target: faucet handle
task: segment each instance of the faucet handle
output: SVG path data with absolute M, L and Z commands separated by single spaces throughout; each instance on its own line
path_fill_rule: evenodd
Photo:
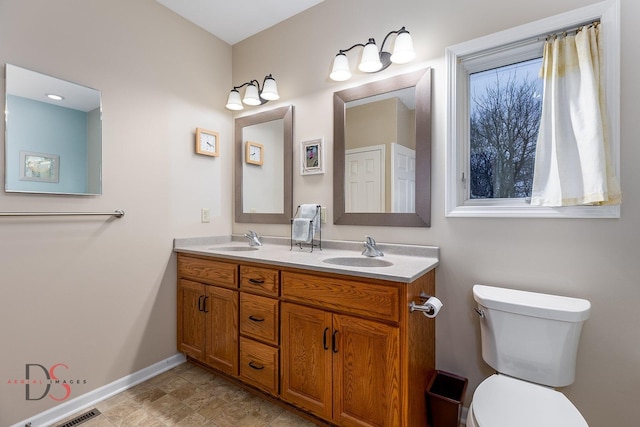
M 259 236 L 256 232 L 252 230 L 248 230 L 248 232 L 244 234 L 244 237 L 248 239 L 249 241 L 250 246 L 262 246 L 262 243 Z
M 364 249 L 362 253 L 362 254 L 366 256 L 375 257 L 384 256 L 384 253 L 378 248 L 374 239 L 370 236 L 365 236 Z

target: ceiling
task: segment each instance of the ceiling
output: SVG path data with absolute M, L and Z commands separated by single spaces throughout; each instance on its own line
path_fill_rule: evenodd
M 21 97 L 66 108 L 88 112 L 100 107 L 100 92 L 96 90 L 67 81 L 19 67 L 11 64 L 6 64 L 6 90 L 7 94 Z M 48 98 L 45 94 L 54 94 L 63 96 L 63 100 L 55 101 Z
M 324 0 L 155 0 L 179 15 L 195 24 L 228 43 L 232 45 L 291 17 L 323 1 Z

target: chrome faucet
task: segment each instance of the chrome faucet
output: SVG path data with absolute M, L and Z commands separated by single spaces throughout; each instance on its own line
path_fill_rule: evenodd
M 383 252 L 378 248 L 374 239 L 369 236 L 365 236 L 364 247 L 364 251 L 363 249 L 362 255 L 370 257 L 380 257 L 384 256 Z
M 249 245 L 252 246 L 262 246 L 262 241 L 261 243 L 260 238 L 256 232 L 252 230 L 249 230 L 248 232 L 243 235 L 243 236 L 249 240 Z

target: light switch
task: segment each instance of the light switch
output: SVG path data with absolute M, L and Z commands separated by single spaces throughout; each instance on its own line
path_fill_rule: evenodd
M 204 223 L 209 223 L 210 221 L 210 209 L 208 208 L 202 208 L 201 211 L 201 222 Z

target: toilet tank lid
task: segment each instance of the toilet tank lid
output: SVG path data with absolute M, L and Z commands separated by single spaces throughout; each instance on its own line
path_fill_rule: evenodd
M 536 317 L 569 322 L 580 322 L 585 320 L 589 317 L 591 304 L 588 300 L 576 298 L 518 290 L 477 284 L 472 287 L 475 301 L 486 308 Z

